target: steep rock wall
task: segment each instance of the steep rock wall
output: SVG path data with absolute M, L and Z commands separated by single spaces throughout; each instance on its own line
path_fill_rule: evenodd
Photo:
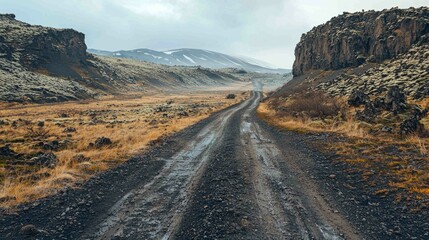
M 293 72 L 294 76 L 299 76 L 304 74 L 311 70 L 334 70 L 349 67 L 355 67 L 367 62 L 380 62 L 386 59 L 390 59 L 409 50 L 413 44 L 427 43 L 429 40 L 429 7 L 418 8 L 400 9 L 396 8 L 380 11 L 372 11 L 352 13 L 347 13 L 333 18 L 326 23 L 314 28 L 309 32 L 303 35 L 295 50 L 295 61 L 293 67 Z

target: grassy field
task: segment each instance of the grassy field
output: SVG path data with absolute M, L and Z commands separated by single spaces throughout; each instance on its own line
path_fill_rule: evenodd
M 174 94 L 155 95 L 147 97 L 113 98 L 97 100 L 44 105 L 2 104 L 0 108 L 0 147 L 4 147 L 0 154 L 0 207 L 7 208 L 50 195 L 67 186 L 73 187 L 89 178 L 96 173 L 112 168 L 160 141 L 164 137 L 181 130 L 207 117 L 213 113 L 247 98 L 248 94 L 238 94 L 236 99 L 226 99 L 226 92 L 205 93 L 180 95 Z
M 274 102 L 265 101 L 258 107 L 258 115 L 267 122 L 279 128 L 303 133 L 326 132 L 337 134 L 344 137 L 341 142 L 319 143 L 323 149 L 337 152 L 340 161 L 344 161 L 350 164 L 352 170 L 362 172 L 362 179 L 368 181 L 369 185 L 378 187 L 373 194 L 380 195 L 394 194 L 396 201 L 421 201 L 425 206 L 429 206 L 429 138 L 415 134 L 405 135 L 394 133 L 386 133 L 379 130 L 381 125 L 376 123 L 372 124 L 356 120 L 353 116 L 357 109 L 346 106 L 344 99 L 336 99 L 337 103 L 343 107 L 341 117 L 335 114 L 322 118 L 297 116 L 286 114 L 280 111 L 282 105 L 286 106 L 292 102 L 288 101 Z M 428 107 L 428 100 L 414 102 L 424 107 Z M 429 125 L 429 118 L 425 117 L 421 121 L 427 129 Z

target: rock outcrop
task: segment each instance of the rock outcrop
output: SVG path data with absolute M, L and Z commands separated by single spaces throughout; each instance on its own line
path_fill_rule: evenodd
M 348 13 L 333 18 L 326 23 L 314 28 L 309 32 L 303 35 L 295 50 L 295 61 L 293 67 L 293 72 L 294 76 L 300 76 L 312 70 L 334 70 L 349 67 L 355 67 L 367 62 L 378 62 L 395 57 L 406 52 L 411 48 L 413 44 L 429 43 L 429 7 L 416 8 L 402 9 L 394 8 L 389 10 Z
M 13 14 L 0 14 L 0 101 L 17 102 L 35 102 L 42 103 L 85 99 L 103 95 L 116 95 L 133 93 L 140 93 L 147 90 L 158 91 L 165 89 L 171 89 L 186 88 L 198 86 L 216 86 L 233 83 L 237 81 L 253 78 L 255 74 L 240 74 L 230 70 L 215 70 L 198 67 L 177 67 L 160 65 L 126 59 L 118 59 L 106 57 L 97 57 L 86 52 L 85 35 L 72 29 L 58 29 L 28 24 L 17 20 Z
M 420 46 L 413 46 L 408 52 L 401 54 L 395 58 L 373 66 L 359 74 L 342 74 L 325 83 L 321 83 L 317 88 L 324 91 L 334 96 L 338 96 L 351 95 L 356 89 L 372 96 L 376 96 L 386 91 L 393 86 L 397 86 L 403 91 L 405 95 L 413 99 L 421 99 L 429 96 L 429 44 L 423 44 Z
M 13 60 L 20 63 L 25 67 L 33 69 L 44 68 L 49 68 L 51 64 L 57 66 L 61 64 L 84 64 L 87 59 L 86 47 L 84 34 L 71 29 L 57 29 L 28 24 L 15 19 L 15 15 L 11 14 L 0 14 L 0 56 L 9 60 Z

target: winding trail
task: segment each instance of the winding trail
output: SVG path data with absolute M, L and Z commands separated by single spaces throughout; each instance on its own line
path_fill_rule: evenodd
M 266 129 L 259 124 L 255 111 L 263 96 L 260 91 L 254 91 L 251 98 L 239 104 L 224 110 L 171 138 L 169 142 L 144 155 L 131 160 L 118 168 L 93 179 L 80 189 L 68 191 L 22 211 L 22 217 L 8 216 L 1 221 L 0 239 L 19 239 L 19 226 L 25 224 L 41 225 L 46 232 L 44 236 L 39 234 L 38 239 L 250 239 L 361 239 L 359 235 L 349 222 L 325 200 L 313 181 L 296 163 L 308 157 L 290 144 L 279 142 L 273 137 L 276 133 Z M 256 90 L 260 90 L 261 84 L 255 83 Z

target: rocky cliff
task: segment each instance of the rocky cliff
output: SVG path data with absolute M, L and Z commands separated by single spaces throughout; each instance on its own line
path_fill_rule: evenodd
M 56 65 L 65 64 L 84 64 L 87 58 L 85 39 L 84 34 L 71 29 L 57 29 L 27 24 L 16 20 L 14 14 L 0 14 L 0 57 L 19 62 L 25 67 L 33 69 L 44 68 L 50 68 L 52 64 Z
M 0 14 L 0 101 L 51 102 L 85 99 L 103 95 L 110 95 L 129 94 L 130 92 L 139 93 L 143 91 L 158 91 L 202 86 L 204 87 L 224 85 L 255 77 L 249 74 L 237 73 L 232 70 L 214 70 L 197 67 L 172 67 L 125 59 L 114 59 L 106 57 L 96 57 L 86 52 L 85 35 L 72 29 L 58 29 L 28 24 L 17 20 L 13 14 Z
M 309 32 L 303 35 L 295 50 L 295 61 L 293 67 L 293 72 L 294 76 L 299 76 L 307 73 L 311 70 L 334 70 L 349 67 L 355 67 L 367 62 L 380 62 L 387 59 L 390 59 L 408 51 L 413 44 L 420 44 L 429 42 L 429 7 L 416 8 L 402 9 L 394 8 L 389 10 L 348 13 L 333 18 L 326 23 L 314 28 Z
M 317 87 L 318 90 L 322 90 L 333 96 L 341 96 L 350 95 L 353 91 L 358 90 L 363 92 L 371 96 L 378 96 L 394 86 L 398 87 L 411 99 L 421 99 L 429 96 L 429 44 L 423 44 L 420 46 L 414 46 L 407 52 L 399 55 L 393 59 L 384 62 L 380 64 L 376 64 L 367 70 L 360 73 L 346 72 L 340 74 L 331 80 L 320 84 Z

